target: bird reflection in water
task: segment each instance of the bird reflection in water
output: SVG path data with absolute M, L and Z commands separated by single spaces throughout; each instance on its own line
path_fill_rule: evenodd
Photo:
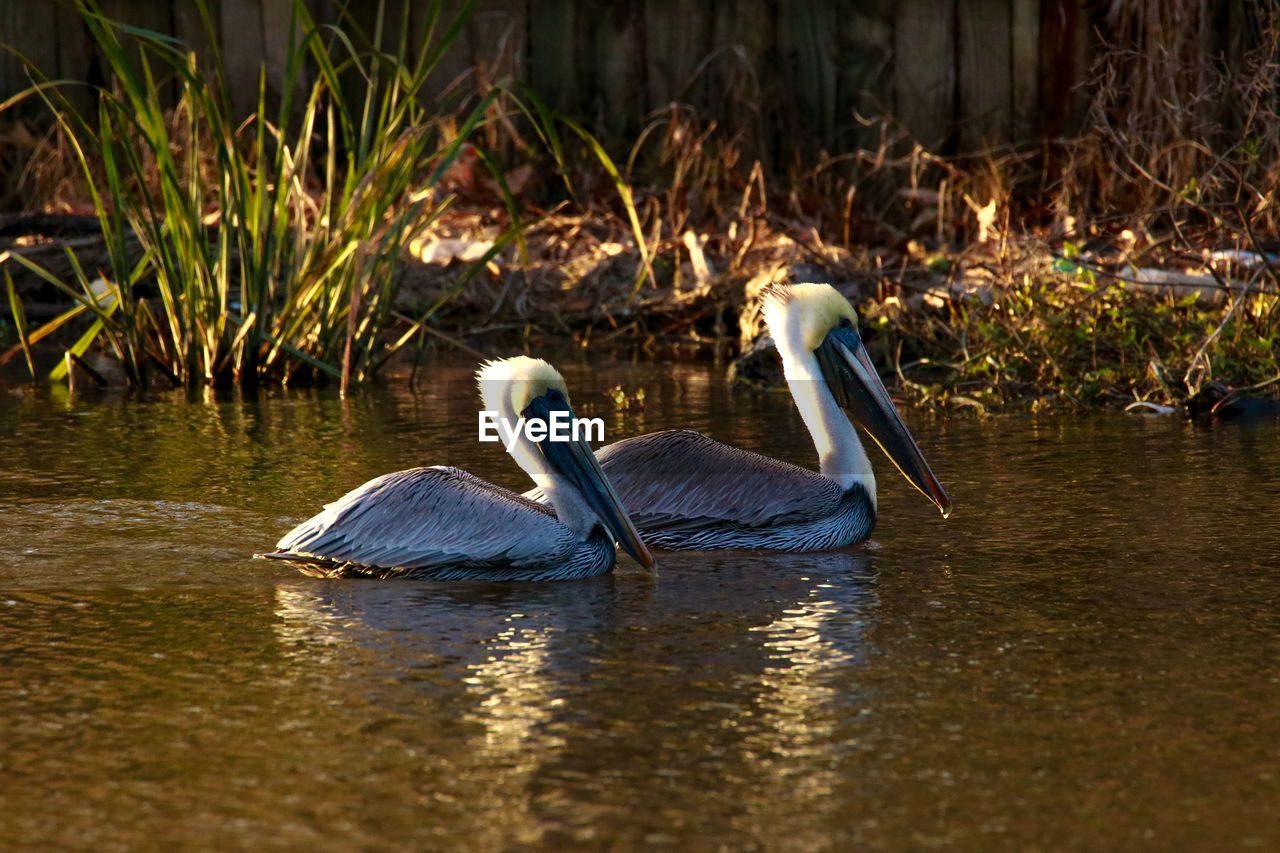
M 466 664 L 470 674 L 462 680 L 479 701 L 467 719 L 485 727 L 485 749 L 496 755 L 512 755 L 533 744 L 540 756 L 563 745 L 563 740 L 555 736 L 538 737 L 537 728 L 551 719 L 553 710 L 564 703 L 563 698 L 552 695 L 552 682 L 545 674 L 549 667 L 548 648 L 555 629 L 548 624 L 539 624 L 519 612 L 507 616 L 507 627 L 485 644 L 488 654 L 484 661 Z
M 754 725 L 744 745 L 765 777 L 775 777 L 773 783 L 755 787 L 759 790 L 787 790 L 786 798 L 766 797 L 752 808 L 785 824 L 795 817 L 794 832 L 813 833 L 813 818 L 840 783 L 839 752 L 857 745 L 842 742 L 838 728 L 861 711 L 867 697 L 857 686 L 856 670 L 867 653 L 866 629 L 876 605 L 875 580 L 870 556 L 863 551 L 810 555 L 799 577 L 808 589 L 769 623 L 749 629 L 761 637 L 769 660 L 758 676 Z M 819 848 L 823 839 L 816 835 L 810 840 Z
M 554 729 L 555 717 L 565 703 L 563 691 L 579 681 L 572 675 L 590 669 L 589 649 L 571 639 L 599 632 L 610 607 L 612 577 L 561 584 L 453 584 L 444 582 L 280 584 L 276 593 L 277 637 L 301 673 L 291 680 L 335 694 L 318 700 L 328 708 L 346 704 L 345 711 L 382 719 L 381 738 L 393 737 L 418 758 L 430 796 L 447 805 L 436 804 L 440 822 L 462 830 L 478 849 L 497 849 L 512 843 L 537 843 L 544 830 L 528 793 L 535 772 L 560 754 L 565 741 Z
M 615 576 L 563 584 L 498 585 L 445 583 L 281 585 L 277 597 L 278 633 L 303 673 L 297 683 L 328 685 L 330 708 L 349 694 L 365 704 L 356 712 L 393 717 L 388 734 L 417 753 L 425 791 L 451 804 L 440 819 L 501 847 L 514 837 L 481 816 L 501 812 L 505 829 L 536 845 L 549 825 L 589 825 L 598 818 L 622 819 L 637 808 L 653 810 L 654 821 L 665 805 L 654 800 L 653 778 L 661 778 L 700 808 L 718 807 L 708 780 L 735 778 L 733 797 L 743 812 L 801 837 L 814 830 L 813 816 L 831 805 L 848 741 L 870 699 L 859 678 L 878 602 L 872 553 L 847 551 L 802 554 L 673 552 L 671 570 L 656 584 Z M 593 803 L 590 815 L 581 810 L 584 796 Z
M 555 748 L 560 739 L 538 735 L 538 729 L 562 703 L 547 672 L 588 666 L 568 644 L 555 642 L 565 632 L 598 629 L 599 614 L 591 613 L 600 584 L 590 581 L 542 587 L 523 585 L 506 590 L 491 584 L 454 586 L 427 582 L 417 594 L 401 584 L 327 584 L 320 588 L 291 584 L 276 587 L 277 632 L 279 639 L 315 664 L 335 663 L 344 666 L 374 663 L 359 658 L 374 658 L 378 670 L 432 676 L 425 679 L 404 678 L 403 686 L 442 692 L 440 704 L 458 712 L 450 722 L 460 719 L 482 726 L 485 750 L 506 754 L 531 746 L 542 752 Z M 406 693 L 395 704 L 413 699 Z

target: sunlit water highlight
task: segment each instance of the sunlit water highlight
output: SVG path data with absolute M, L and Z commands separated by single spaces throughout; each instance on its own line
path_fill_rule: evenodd
M 464 366 L 436 372 L 431 386 L 413 394 L 401 384 L 344 401 L 303 391 L 236 397 L 64 398 L 0 391 L 0 847 L 512 850 L 516 846 L 710 849 L 1276 849 L 1280 839 L 1280 434 L 1276 422 L 1195 426 L 1177 420 L 1110 417 L 907 420 L 957 507 L 947 522 L 879 457 L 882 521 L 870 545 L 824 555 L 662 554 L 656 579 L 625 558 L 613 577 L 553 584 L 316 581 L 248 556 L 349 488 L 385 471 L 443 461 L 522 490 L 522 475 L 496 445 L 477 446 L 474 387 Z M 710 366 L 563 364 L 578 414 L 604 417 L 608 438 L 689 425 L 735 444 L 808 464 L 813 451 L 785 395 L 731 393 Z M 616 412 L 605 392 L 645 387 L 645 411 Z

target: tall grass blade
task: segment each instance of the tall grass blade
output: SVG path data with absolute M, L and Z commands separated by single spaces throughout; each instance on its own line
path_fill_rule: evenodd
M 616 166 L 599 141 L 576 122 L 566 117 L 561 117 L 560 121 L 572 130 L 590 149 L 612 180 L 616 191 L 622 203 L 636 240 L 642 264 L 632 291 L 633 296 L 640 291 L 646 277 L 656 286 L 657 282 L 651 264 L 651 256 L 634 202 L 630 187 L 622 177 Z
M 17 295 L 14 283 L 9 269 L 5 267 L 5 274 L 6 284 L 10 307 L 20 347 L 23 353 L 32 379 L 36 379 L 36 374 L 28 332 L 25 313 L 21 301 Z M 0 264 L 5 259 L 0 255 Z

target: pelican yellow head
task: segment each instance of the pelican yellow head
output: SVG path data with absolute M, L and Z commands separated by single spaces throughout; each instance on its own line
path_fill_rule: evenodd
M 783 333 L 808 351 L 816 350 L 831 331 L 843 325 L 856 329 L 857 317 L 854 308 L 847 299 L 828 283 L 800 283 L 789 285 L 773 285 L 762 293 L 762 311 L 766 321 L 776 340 Z
M 559 372 L 546 361 L 526 356 L 517 356 L 505 359 L 488 361 L 477 371 L 476 378 L 484 408 L 499 412 L 505 417 L 517 418 L 532 401 L 553 391 L 559 392 L 566 406 L 570 403 L 567 385 Z

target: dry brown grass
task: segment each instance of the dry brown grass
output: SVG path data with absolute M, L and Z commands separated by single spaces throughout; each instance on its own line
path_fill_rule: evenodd
M 1207 211 L 1222 205 L 1239 206 L 1260 231 L 1276 234 L 1276 193 L 1280 184 L 1280 8 L 1261 0 L 1241 0 L 1213 4 L 1200 0 L 1113 0 L 1107 11 L 1105 48 L 1096 59 L 1089 87 L 1092 97 L 1085 128 L 1064 170 L 1057 197 L 1061 212 L 1073 214 L 1119 211 L 1139 216 L 1174 204 L 1203 205 Z

